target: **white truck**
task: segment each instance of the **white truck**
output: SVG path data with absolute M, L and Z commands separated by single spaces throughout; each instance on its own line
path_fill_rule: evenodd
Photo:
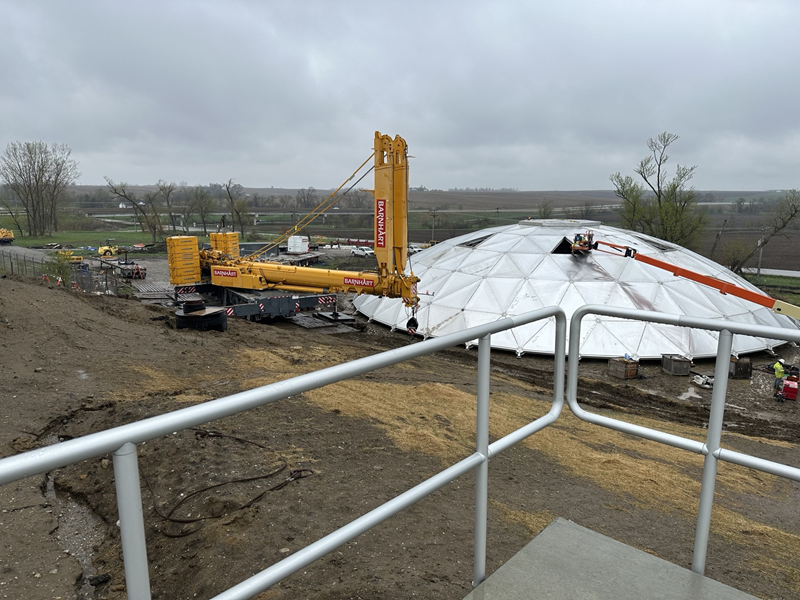
M 288 238 L 287 245 L 287 254 L 304 254 L 309 252 L 309 238 L 306 236 L 300 236 L 296 235 Z

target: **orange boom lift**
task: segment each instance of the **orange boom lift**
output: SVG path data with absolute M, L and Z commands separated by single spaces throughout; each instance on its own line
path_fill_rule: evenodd
M 590 232 L 586 234 L 580 234 L 581 240 L 576 239 L 572 247 L 574 253 L 586 253 L 592 250 L 597 250 L 613 254 L 615 253 L 600 249 L 599 246 L 604 246 L 621 253 L 626 257 L 670 272 L 674 275 L 705 285 L 718 290 L 723 294 L 729 294 L 768 308 L 778 314 L 783 314 L 800 320 L 800 307 L 772 298 L 767 295 L 749 290 L 720 280 L 710 276 L 700 274 L 690 270 L 682 268 L 644 254 L 640 253 L 634 248 L 627 246 L 594 240 Z

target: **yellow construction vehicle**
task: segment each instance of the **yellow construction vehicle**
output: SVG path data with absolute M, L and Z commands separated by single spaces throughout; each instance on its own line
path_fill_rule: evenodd
M 13 231 L 5 228 L 0 228 L 0 244 L 10 244 L 14 241 L 15 237 Z
M 83 262 L 83 256 L 75 255 L 72 250 L 61 250 L 56 253 L 63 261 L 76 264 Z
M 406 142 L 399 135 L 394 138 L 376 131 L 374 142 L 374 190 L 374 247 L 376 266 L 375 270 L 357 271 L 327 270 L 283 264 L 259 259 L 268 247 L 246 257 L 239 258 L 238 237 L 237 233 L 211 233 L 211 249 L 199 250 L 196 236 L 180 236 L 168 238 L 167 243 L 171 283 L 179 294 L 178 286 L 197 288 L 197 284 L 208 284 L 231 290 L 252 291 L 283 290 L 296 293 L 329 294 L 340 292 L 379 295 L 402 299 L 410 311 L 409 330 L 416 329 L 415 313 L 419 300 L 415 284 L 420 280 L 412 273 L 406 276 L 407 246 L 408 175 L 408 154 Z M 334 193 L 286 234 L 294 235 L 336 201 Z M 276 240 L 269 247 L 276 246 L 281 240 Z M 258 303 L 260 298 L 249 303 Z
M 98 254 L 102 256 L 114 256 L 116 255 L 121 251 L 117 245 L 111 245 L 112 239 L 106 239 L 106 245 L 98 247 Z

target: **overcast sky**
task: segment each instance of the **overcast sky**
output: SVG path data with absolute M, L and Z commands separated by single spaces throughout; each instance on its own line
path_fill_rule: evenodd
M 0 152 L 11 140 L 67 143 L 79 165 L 82 184 L 102 184 L 104 176 L 135 185 L 163 180 L 196 184 L 229 180 L 255 187 L 337 187 L 370 154 L 375 130 L 406 138 L 411 156 L 411 185 L 438 189 L 481 187 L 545 190 L 610 189 L 610 173 L 630 174 L 637 161 L 647 154 L 646 140 L 665 130 L 681 136 L 671 149 L 671 163 L 699 166 L 693 184 L 697 189 L 752 190 L 800 187 L 800 8 L 798 0 L 581 0 L 497 2 L 457 1 L 364 2 L 170 1 L 107 2 L 0 0 Z

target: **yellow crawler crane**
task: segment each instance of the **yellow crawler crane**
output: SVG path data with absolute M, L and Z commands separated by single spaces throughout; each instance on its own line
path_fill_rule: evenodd
M 410 309 L 409 330 L 416 330 L 415 312 L 419 301 L 416 286 L 419 279 L 412 274 L 405 275 L 407 252 L 408 168 L 408 152 L 405 140 L 399 136 L 393 138 L 376 131 L 374 143 L 374 226 L 375 253 L 378 269 L 363 271 L 349 271 L 303 267 L 253 259 L 263 251 L 244 258 L 238 258 L 238 235 L 234 233 L 211 234 L 211 250 L 197 250 L 197 239 L 190 236 L 180 236 L 167 239 L 171 282 L 175 287 L 203 283 L 209 276 L 211 285 L 232 289 L 257 291 L 278 290 L 300 293 L 317 293 L 330 294 L 340 292 L 378 295 L 403 299 L 404 305 Z M 291 234 L 297 233 L 298 228 L 293 228 Z

